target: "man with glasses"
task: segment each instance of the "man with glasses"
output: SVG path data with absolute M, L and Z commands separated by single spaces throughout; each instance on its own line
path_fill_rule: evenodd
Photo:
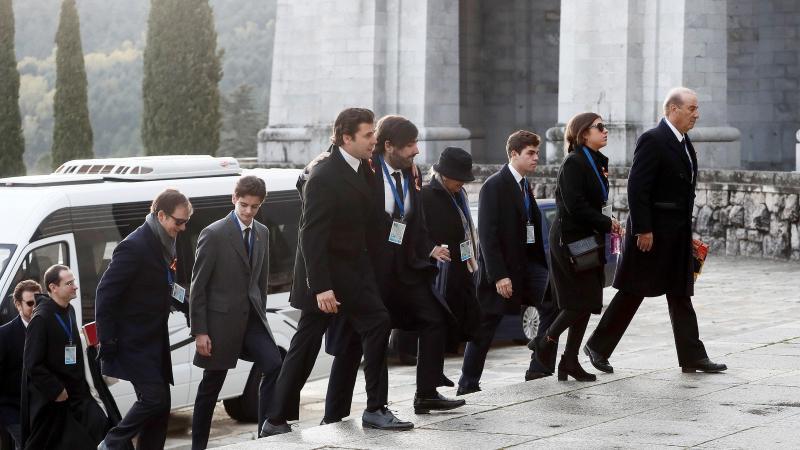
M 96 298 L 96 317 L 98 337 L 100 342 L 99 355 L 103 375 L 130 381 L 135 389 L 137 400 L 119 424 L 110 430 L 98 448 L 105 449 L 125 448 L 134 436 L 138 435 L 138 448 L 164 448 L 171 402 L 169 384 L 174 384 L 169 344 L 168 319 L 172 302 L 185 303 L 185 288 L 178 283 L 176 237 L 185 229 L 192 212 L 192 206 L 186 196 L 174 189 L 166 189 L 155 198 L 144 223 L 129 235 L 115 248 L 108 268 L 99 282 Z
M 23 354 L 26 330 L 31 320 L 35 303 L 35 294 L 41 293 L 41 286 L 34 280 L 24 280 L 17 284 L 12 295 L 15 306 L 19 313 L 17 317 L 0 327 L 0 426 L 6 429 L 14 441 L 18 450 L 24 446 L 20 439 L 20 392 L 22 370 Z
M 192 421 L 192 449 L 206 449 L 214 409 L 228 370 L 236 367 L 238 359 L 252 361 L 261 372 L 258 413 L 258 433 L 265 419 L 267 403 L 272 398 L 276 379 L 280 371 L 282 359 L 270 330 L 266 316 L 268 277 L 268 228 L 254 219 L 266 196 L 265 181 L 255 176 L 244 176 L 237 181 L 232 198 L 234 209 L 225 217 L 211 224 L 200 232 L 193 269 L 190 308 L 192 333 L 196 340 L 195 365 L 204 369 L 202 380 L 198 387 Z

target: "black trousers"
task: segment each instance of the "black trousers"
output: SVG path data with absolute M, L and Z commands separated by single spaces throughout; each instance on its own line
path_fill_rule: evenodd
M 387 304 L 403 306 L 391 309 L 393 318 L 398 314 L 403 314 L 402 323 L 412 322 L 418 333 L 418 359 L 416 371 L 417 393 L 426 396 L 435 395 L 443 371 L 445 350 L 448 328 L 445 310 L 437 301 L 427 283 L 419 283 L 411 285 L 394 282 L 390 288 L 385 290 Z M 358 336 L 353 334 L 347 350 L 336 355 L 331 370 L 326 398 L 325 419 L 332 420 L 342 419 L 350 414 L 353 393 L 358 370 L 362 355 Z
M 611 356 L 645 297 L 618 291 L 604 313 L 597 327 L 587 342 L 591 349 L 607 358 Z M 674 296 L 667 294 L 667 301 L 679 363 L 682 366 L 691 364 L 708 356 L 702 342 L 699 338 L 699 333 L 696 314 L 692 305 L 691 298 L 687 296 Z
M 311 373 L 322 343 L 322 338 L 333 316 L 325 313 L 303 311 L 295 334 L 292 340 L 276 384 L 275 394 L 268 410 L 267 417 L 272 421 L 278 422 L 299 419 L 300 391 Z M 360 337 L 361 348 L 365 361 L 364 367 L 367 397 L 367 409 L 374 410 L 387 405 L 388 387 L 388 375 L 386 361 L 386 349 L 391 328 L 389 314 L 383 306 L 375 287 L 368 283 L 361 295 L 374 296 L 376 308 L 368 312 L 341 312 Z
M 117 425 L 108 432 L 104 440 L 106 445 L 110 449 L 124 449 L 138 433 L 137 450 L 155 450 L 164 448 L 171 405 L 169 384 L 165 383 L 133 383 L 136 394 L 137 400 L 128 412 Z
M 257 433 L 260 429 L 266 417 L 266 411 L 273 396 L 277 378 L 280 372 L 282 360 L 279 350 L 257 315 L 251 312 L 244 338 L 242 352 L 247 354 L 253 360 L 254 365 L 262 372 L 259 387 L 258 424 Z M 192 450 L 201 450 L 206 448 L 210 431 L 210 427 L 218 397 L 227 375 L 227 370 L 207 370 L 203 371 L 203 378 L 199 385 L 193 411 L 192 424 Z

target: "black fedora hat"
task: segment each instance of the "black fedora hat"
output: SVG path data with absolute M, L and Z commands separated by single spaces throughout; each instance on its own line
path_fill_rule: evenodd
M 448 178 L 464 182 L 472 182 L 475 178 L 472 172 L 472 158 L 470 154 L 462 148 L 454 147 L 447 147 L 441 154 L 437 163 L 433 165 L 433 169 L 440 174 Z

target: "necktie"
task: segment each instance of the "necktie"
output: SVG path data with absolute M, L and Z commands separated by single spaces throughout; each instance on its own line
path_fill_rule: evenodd
M 690 169 L 690 176 L 693 183 L 694 171 L 693 165 L 692 161 L 691 156 L 688 150 L 688 146 L 686 144 L 686 139 L 685 137 L 681 140 L 681 144 L 686 152 L 689 163 Z
M 400 204 L 405 205 L 404 193 L 402 188 L 402 184 L 401 175 L 400 171 L 395 171 L 392 175 L 395 183 L 396 189 L 398 193 L 399 199 Z M 399 207 L 395 205 L 393 217 L 400 218 L 400 214 Z
M 250 233 L 251 229 L 249 227 L 244 229 L 244 241 L 245 247 L 248 257 L 250 257 L 250 250 L 251 252 L 250 245 Z

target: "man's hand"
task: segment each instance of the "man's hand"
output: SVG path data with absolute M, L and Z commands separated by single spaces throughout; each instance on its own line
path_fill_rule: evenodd
M 616 218 L 612 218 L 611 231 L 612 233 L 617 234 L 622 234 L 624 231 L 620 223 Z
M 211 352 L 212 346 L 211 341 L 209 335 L 205 334 L 198 334 L 195 339 L 196 345 L 196 351 L 202 356 L 207 357 L 211 357 Z
M 55 400 L 55 402 L 63 402 L 67 400 L 68 398 L 68 394 L 66 389 L 63 389 L 62 391 Z
M 430 256 L 438 261 L 443 262 L 449 262 L 451 261 L 449 249 L 441 246 L 435 246 L 430 255 Z
M 510 299 L 513 293 L 512 284 L 510 278 L 506 277 L 496 282 L 496 289 L 499 295 L 506 299 Z
M 329 290 L 324 292 L 320 293 L 316 296 L 319 309 L 323 312 L 333 314 L 338 313 L 338 307 L 340 304 L 336 299 L 333 290 Z
M 653 232 L 644 233 L 637 235 L 637 246 L 641 251 L 646 252 L 650 251 L 653 246 Z

